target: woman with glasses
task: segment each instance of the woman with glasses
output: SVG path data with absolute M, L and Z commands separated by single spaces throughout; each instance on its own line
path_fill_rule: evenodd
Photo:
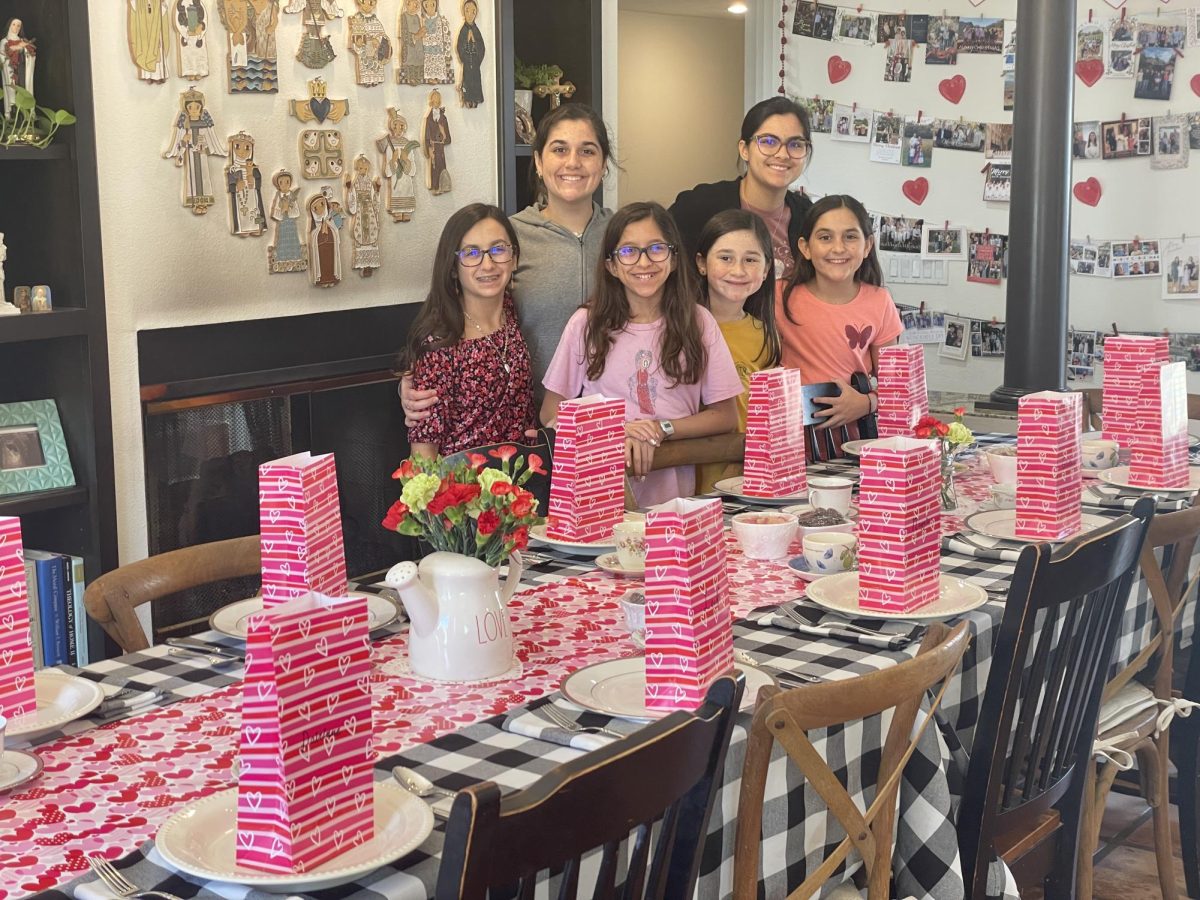
M 409 426 L 409 438 L 413 453 L 447 455 L 467 448 L 511 441 L 520 442 L 535 422 L 529 353 L 519 327 L 509 286 L 520 255 L 519 239 L 505 213 L 494 206 L 476 203 L 459 210 L 447 221 L 436 249 L 430 290 L 415 319 L 399 361 L 401 368 L 410 371 L 414 389 L 435 391 L 439 401 L 424 419 Z
M 733 431 L 738 425 L 736 399 L 744 389 L 720 330 L 711 313 L 700 304 L 692 266 L 679 260 L 680 236 L 673 220 L 661 204 L 631 203 L 617 212 L 605 229 L 596 290 L 585 307 L 572 314 L 543 381 L 546 392 L 541 408 L 541 421 L 552 424 L 562 401 L 596 393 L 625 399 L 625 463 L 638 506 L 648 506 L 695 493 L 694 466 L 682 466 L 650 472 L 655 450 L 664 440 L 705 436 Z
M 789 98 L 780 96 L 759 102 L 748 111 L 742 123 L 738 152 L 745 170 L 743 175 L 733 180 L 702 184 L 679 194 L 670 210 L 679 226 L 689 260 L 695 255 L 701 230 L 712 216 L 727 209 L 743 209 L 756 214 L 763 220 L 771 234 L 777 278 L 791 271 L 801 223 L 812 202 L 806 195 L 788 190 L 790 186 L 806 169 L 812 154 L 811 133 L 807 111 Z

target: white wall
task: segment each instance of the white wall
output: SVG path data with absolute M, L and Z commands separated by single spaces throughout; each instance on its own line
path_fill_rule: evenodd
M 624 170 L 618 179 L 621 201 L 656 200 L 668 206 L 679 192 L 696 184 L 728 177 L 736 162 L 736 144 L 718 139 L 723 132 L 719 123 L 740 122 L 743 112 L 743 20 L 623 11 L 619 12 L 619 159 Z
M 328 290 L 312 288 L 304 275 L 267 275 L 266 252 L 270 237 L 238 239 L 229 234 L 222 191 L 217 191 L 218 205 L 200 218 L 180 205 L 180 170 L 163 157 L 182 91 L 192 85 L 175 76 L 162 86 L 138 82 L 127 50 L 125 3 L 93 3 L 91 49 L 97 123 L 100 193 L 115 444 L 119 547 L 122 562 L 145 556 L 147 545 L 141 423 L 136 354 L 137 330 L 283 316 L 419 301 L 427 290 L 431 250 L 446 218 L 464 203 L 497 199 L 494 23 L 491 4 L 483 3 L 479 22 L 488 52 L 483 75 L 486 103 L 473 110 L 460 109 L 454 86 L 441 86 L 454 141 L 446 152 L 455 190 L 436 198 L 430 195 L 419 178 L 416 218 L 412 223 L 395 224 L 385 215 L 381 224 L 383 268 L 368 280 L 351 270 L 348 234 L 343 236 L 343 284 Z M 417 138 L 430 87 L 396 86 L 393 66 L 388 66 L 389 83 L 369 89 L 356 86 L 343 18 L 328 29 L 339 57 L 320 71 L 309 70 L 293 59 L 302 33 L 299 15 L 282 15 L 278 35 L 281 90 L 277 95 L 228 95 L 224 64 L 226 35 L 211 1 L 210 75 L 199 83 L 222 140 L 243 128 L 257 138 L 256 159 L 264 174 L 264 200 L 270 204 L 269 177 L 281 166 L 297 172 L 297 139 L 303 125 L 288 114 L 288 100 L 307 98 L 307 80 L 323 74 L 331 97 L 350 99 L 350 115 L 340 123 L 349 158 L 366 151 L 379 171 L 372 141 L 385 132 L 387 106 L 396 106 L 409 121 L 409 133 Z M 382 0 L 378 13 L 395 43 L 399 0 Z M 442 0 L 454 37 L 461 23 L 460 3 Z M 338 181 L 300 181 L 303 199 L 327 184 L 342 192 Z M 213 160 L 210 175 L 223 184 L 222 160 Z M 353 2 L 341 1 L 348 14 L 354 11 Z
M 1012 113 L 1003 111 L 1000 56 L 959 54 L 957 66 L 925 66 L 922 45 L 918 47 L 911 84 L 883 82 L 884 47 L 822 42 L 791 35 L 788 12 L 787 89 L 792 96 L 819 96 L 870 108 L 969 120 L 1010 122 Z M 1009 206 L 982 201 L 984 154 L 937 149 L 927 171 L 868 161 L 868 145 L 832 141 L 828 135 L 815 135 L 814 163 L 801 182 L 817 193 L 852 193 L 873 210 L 1007 233 Z M 1103 199 L 1095 209 L 1073 201 L 1072 236 L 1097 239 L 1194 235 L 1200 233 L 1196 203 L 1180 199 L 1200 197 L 1200 159 L 1193 156 L 1190 168 L 1177 171 L 1151 171 L 1149 158 L 1114 161 L 1076 162 L 1073 182 L 1095 176 L 1103 185 Z M 1200 331 L 1200 301 L 1163 301 L 1158 278 L 1113 281 L 1072 275 L 1070 289 L 1070 323 L 1077 328 L 1105 331 L 1113 321 L 1127 331 Z M 1200 111 L 1200 101 L 1187 84 L 1200 67 L 1195 49 L 1178 61 L 1172 102 L 1133 99 L 1133 79 L 1103 78 L 1092 89 L 1075 79 L 1075 121 Z M 951 263 L 949 286 L 892 285 L 897 301 L 981 319 L 1005 318 L 1005 288 L 965 282 L 966 263 Z M 988 391 L 1002 383 L 1002 360 L 971 358 L 963 362 L 942 360 L 927 352 L 930 389 Z M 1013 0 L 993 0 L 976 8 L 966 0 L 949 0 L 941 5 L 951 15 L 1015 18 L 1018 4 Z M 777 53 L 760 60 L 748 60 L 748 78 L 777 87 Z M 901 183 L 921 173 L 930 181 L 930 194 L 922 206 L 914 205 L 901 194 Z M 960 74 L 967 79 L 967 92 L 958 106 L 939 96 L 938 81 Z M 1128 0 L 1128 14 L 1170 15 L 1184 11 L 1152 0 Z M 851 76 L 836 85 L 829 82 L 825 64 L 834 53 L 852 63 Z M 1121 14 L 1103 4 L 1079 1 L 1079 22 L 1086 22 L 1090 8 L 1098 19 Z M 914 9 L 902 0 L 874 0 L 868 8 L 887 13 Z M 1189 373 L 1190 390 L 1200 390 L 1200 373 Z M 776 49 L 778 45 L 777 17 L 769 16 Z

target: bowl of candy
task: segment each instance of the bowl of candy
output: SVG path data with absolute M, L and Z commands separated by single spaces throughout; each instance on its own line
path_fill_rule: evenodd
M 849 516 L 830 508 L 815 508 L 804 504 L 786 507 L 783 511 L 795 514 L 801 538 L 808 534 L 827 532 L 854 533 L 856 526 Z

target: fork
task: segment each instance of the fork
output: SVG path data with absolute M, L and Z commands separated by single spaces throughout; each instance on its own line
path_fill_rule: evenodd
M 618 732 L 603 726 L 585 726 L 571 719 L 552 705 L 547 705 L 542 707 L 540 711 L 555 725 L 571 733 L 591 733 L 604 735 L 616 738 L 622 738 L 626 736 Z
M 98 854 L 93 854 L 86 857 L 89 867 L 112 892 L 122 898 L 158 897 L 164 900 L 183 900 L 179 896 L 168 892 L 152 890 L 141 890 L 130 882 L 106 859 Z
M 830 614 L 838 618 L 837 627 L 862 635 L 874 637 L 892 637 L 880 632 L 857 625 L 831 611 Z M 784 603 L 779 608 L 787 618 L 802 626 L 812 627 L 813 623 L 807 620 L 797 609 Z

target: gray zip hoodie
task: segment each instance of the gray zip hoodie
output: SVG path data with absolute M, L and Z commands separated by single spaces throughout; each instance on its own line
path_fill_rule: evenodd
M 530 206 L 511 217 L 520 245 L 520 257 L 513 284 L 513 292 L 522 333 L 529 348 L 534 380 L 534 392 L 539 404 L 543 392 L 542 380 L 557 347 L 568 319 L 588 298 L 593 290 L 604 230 L 612 212 L 593 203 L 593 214 L 582 236 L 578 237 L 567 229 L 547 219 L 539 206 Z

